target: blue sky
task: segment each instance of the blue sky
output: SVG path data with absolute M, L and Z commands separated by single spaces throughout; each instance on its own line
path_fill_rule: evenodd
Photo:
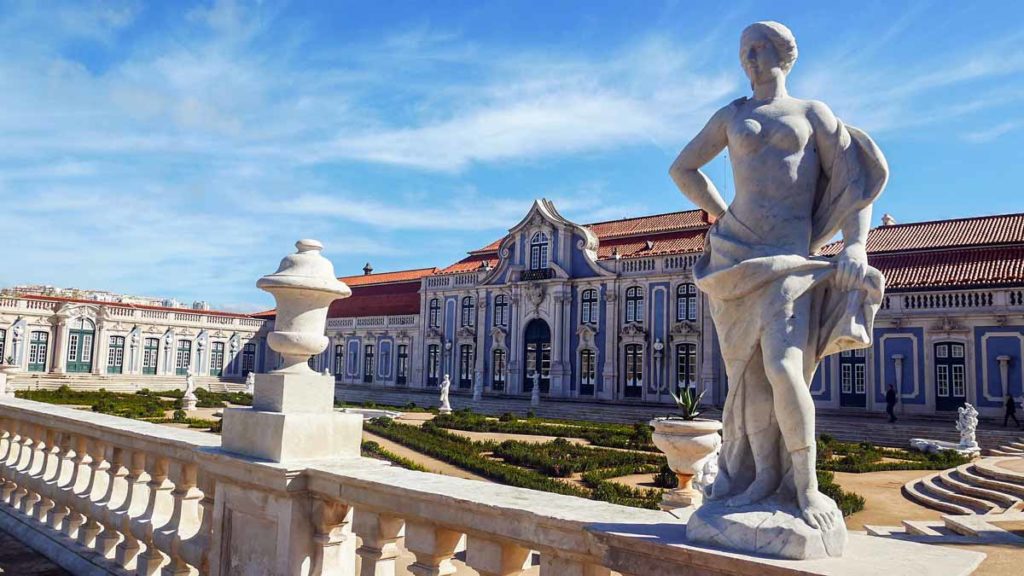
M 749 91 L 737 60 L 739 32 L 761 18 L 785 22 L 797 36 L 801 55 L 789 79 L 793 96 L 823 100 L 845 121 L 869 131 L 889 158 L 893 177 L 875 213 L 890 212 L 901 222 L 1024 210 L 1020 186 L 1024 161 L 1024 2 L 596 2 L 116 2 L 0 2 L 0 285 L 43 283 L 212 302 L 219 308 L 250 310 L 271 306 L 272 300 L 253 286 L 302 236 L 321 239 L 339 274 L 357 274 L 366 260 L 380 270 L 448 264 L 496 238 L 519 220 L 535 197 L 551 197 L 569 219 L 586 222 L 691 208 L 665 174 L 676 153 L 717 108 Z M 731 182 L 720 157 L 707 173 L 731 197 Z

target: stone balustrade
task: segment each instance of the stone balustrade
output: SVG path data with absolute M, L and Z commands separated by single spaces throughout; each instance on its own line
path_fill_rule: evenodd
M 313 575 L 438 576 L 453 574 L 455 556 L 484 576 L 521 576 L 539 553 L 540 576 L 588 576 L 681 574 L 726 575 L 834 574 L 846 560 L 796 561 L 768 560 L 686 545 L 684 522 L 664 513 L 396 468 L 372 459 L 346 458 L 285 464 L 259 461 L 224 452 L 219 436 L 18 399 L 0 398 L 0 528 L 14 533 L 76 574 L 309 574 Z M 854 535 L 848 549 L 864 573 L 915 574 L 918 562 L 941 561 L 950 574 L 961 574 L 980 558 L 978 554 Z M 280 550 L 295 550 L 292 540 L 304 540 L 307 553 L 287 570 L 276 556 Z M 277 508 L 303 506 L 302 522 L 282 526 L 272 520 Z M 415 556 L 407 573 L 398 558 L 403 554 Z M 895 556 L 905 560 L 894 567 L 888 563 Z

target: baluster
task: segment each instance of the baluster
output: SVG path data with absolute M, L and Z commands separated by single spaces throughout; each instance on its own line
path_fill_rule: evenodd
M 467 540 L 466 563 L 482 576 L 520 576 L 526 568 L 530 567 L 531 554 L 530 550 L 512 543 L 504 543 L 481 537 L 469 535 Z
M 37 475 L 41 473 L 43 467 L 45 455 L 45 444 L 44 439 L 45 431 L 41 426 L 34 425 L 29 428 L 29 433 L 32 443 L 28 448 L 28 454 L 22 470 L 19 474 L 20 478 L 20 487 L 16 493 L 19 503 L 14 507 L 30 517 L 34 511 L 35 504 L 39 501 L 39 497 L 35 490 L 37 486 Z
M 458 532 L 418 522 L 408 522 L 406 529 L 406 549 L 414 554 L 417 561 L 408 568 L 416 576 L 447 576 L 455 573 L 455 567 L 450 561 L 462 535 Z
M 120 527 L 114 514 L 126 501 L 129 488 L 127 478 L 129 472 L 126 466 L 127 450 L 114 446 L 111 452 L 111 462 L 108 487 L 106 494 L 92 506 L 93 516 L 103 525 L 103 530 L 96 540 L 96 549 L 102 553 L 105 558 L 111 559 L 115 558 L 115 549 L 121 538 L 118 528 Z
M 154 541 L 158 548 L 170 552 L 171 561 L 163 570 L 164 576 L 188 576 L 191 571 L 180 550 L 178 544 L 183 539 L 188 539 L 199 530 L 201 521 L 199 506 L 204 494 L 196 488 L 198 467 L 192 463 L 180 463 L 173 468 L 179 474 L 173 479 L 174 488 L 171 493 L 173 500 L 173 509 L 169 519 L 160 529 L 154 531 Z
M 614 573 L 609 569 L 602 566 L 578 560 L 561 557 L 557 555 L 541 552 L 540 576 L 610 576 Z
M 161 456 L 148 456 L 147 461 L 147 467 L 151 479 L 148 484 L 149 492 L 149 500 L 143 517 L 132 523 L 132 530 L 136 537 L 145 544 L 145 551 L 137 557 L 136 573 L 140 576 L 155 576 L 166 559 L 166 555 L 158 549 L 154 540 L 154 530 L 162 526 L 172 511 L 174 503 L 171 493 L 174 487 L 168 478 L 168 458 Z
M 96 543 L 96 538 L 102 528 L 94 512 L 94 504 L 101 500 L 109 485 L 109 474 L 110 464 L 106 456 L 107 443 L 99 439 L 91 439 L 87 444 L 91 461 L 89 467 L 91 472 L 89 484 L 81 494 L 79 509 L 86 517 L 86 523 L 79 531 L 79 543 L 88 548 L 93 548 Z
M 140 517 L 147 509 L 149 490 L 148 483 L 150 478 L 145 469 L 146 455 L 143 451 L 133 450 L 129 459 L 128 472 L 126 477 L 128 492 L 123 505 L 111 514 L 111 522 L 118 527 L 124 538 L 117 546 L 115 550 L 115 562 L 127 570 L 135 570 L 137 557 L 140 551 L 140 545 L 132 531 L 132 525 L 135 519 Z
M 188 562 L 197 567 L 201 574 L 209 574 L 209 546 L 212 539 L 215 497 L 216 477 L 206 472 L 199 474 L 198 481 L 198 486 L 202 493 L 202 498 L 199 505 L 201 520 L 200 526 L 196 533 L 188 538 L 176 538 L 176 545 L 180 551 L 181 556 Z
M 54 505 L 49 516 L 49 526 L 56 531 L 62 531 L 65 519 L 70 511 L 63 499 L 63 492 L 70 483 L 76 466 L 73 460 L 74 448 L 73 438 L 70 433 L 62 432 L 58 442 L 59 451 L 58 460 L 58 468 L 52 480 L 47 483 L 47 493 Z
M 30 459 L 34 441 L 32 437 L 32 425 L 23 422 L 19 427 L 19 432 L 17 440 L 18 446 L 17 453 L 14 460 L 10 465 L 12 492 L 4 494 L 5 500 L 13 509 L 19 509 L 21 499 L 27 492 L 23 485 L 24 481 L 22 477 L 22 473 L 26 464 Z
M 353 511 L 351 507 L 341 502 L 314 497 L 312 503 L 312 515 L 315 532 L 313 562 L 310 572 L 311 576 L 342 575 L 354 574 L 356 565 L 355 558 L 355 548 L 356 540 L 352 529 Z
M 79 533 L 79 529 L 85 518 L 79 509 L 80 503 L 79 497 L 90 483 L 91 468 L 89 466 L 91 460 L 87 450 L 87 438 L 83 436 L 76 436 L 73 441 L 75 455 L 73 459 L 74 469 L 68 486 L 61 490 L 61 501 L 68 509 L 63 528 L 64 535 L 72 539 L 77 540 Z
M 362 546 L 355 550 L 361 560 L 360 576 L 395 576 L 396 561 L 399 554 L 398 541 L 401 536 L 405 521 L 396 517 L 378 514 L 374 512 L 362 510 L 357 510 L 355 514 L 355 532 L 362 540 Z
M 52 496 L 52 483 L 59 475 L 60 471 L 62 446 L 60 442 L 63 435 L 54 429 L 47 429 L 45 435 L 45 443 L 46 447 L 43 458 L 44 462 L 43 468 L 39 475 L 38 490 L 39 501 L 35 508 L 34 517 L 37 521 L 45 525 L 49 522 L 48 515 L 55 505 Z

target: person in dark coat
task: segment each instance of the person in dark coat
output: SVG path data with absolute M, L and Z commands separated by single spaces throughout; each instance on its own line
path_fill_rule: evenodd
M 1008 394 L 1005 403 L 1004 427 L 1006 427 L 1009 419 L 1012 419 L 1018 428 L 1022 427 L 1016 416 L 1016 402 L 1012 395 Z
M 890 385 L 886 394 L 886 411 L 889 416 L 889 423 L 895 423 L 897 419 L 894 411 L 897 400 L 897 396 L 894 387 Z

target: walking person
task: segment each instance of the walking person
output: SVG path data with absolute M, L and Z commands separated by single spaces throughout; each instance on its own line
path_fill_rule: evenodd
M 895 423 L 897 420 L 895 413 L 895 406 L 897 402 L 897 396 L 894 387 L 890 384 L 886 393 L 886 411 L 889 416 L 889 423 Z
M 1007 427 L 1008 420 L 1012 419 L 1018 428 L 1022 427 L 1016 416 L 1016 402 L 1012 395 L 1008 394 L 1005 402 L 1004 427 Z

